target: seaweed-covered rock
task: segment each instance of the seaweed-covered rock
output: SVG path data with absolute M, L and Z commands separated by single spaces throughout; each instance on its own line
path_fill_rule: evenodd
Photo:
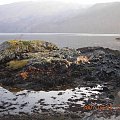
M 26 89 L 32 89 L 36 90 L 47 89 L 59 89 L 63 87 L 64 86 L 68 87 L 71 86 L 93 86 L 97 84 L 102 84 L 107 82 L 112 86 L 120 86 L 120 51 L 111 50 L 107 48 L 97 47 L 92 47 L 80 48 L 76 50 L 75 49 L 65 48 L 59 48 L 55 45 L 54 44 L 42 41 L 22 41 L 18 40 L 20 41 L 7 41 L 0 45 L 0 79 L 0 84 L 4 85 L 5 86 L 11 86 Z

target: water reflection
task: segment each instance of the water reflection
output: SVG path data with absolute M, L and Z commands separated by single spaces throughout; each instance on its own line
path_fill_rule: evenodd
M 5 114 L 18 114 L 22 112 L 25 113 L 30 113 L 37 112 L 39 113 L 43 111 L 43 110 L 46 111 L 52 110 L 55 111 L 60 111 L 64 112 L 67 109 L 69 109 L 69 105 L 72 104 L 77 105 L 84 106 L 85 102 L 86 101 L 92 96 L 94 96 L 94 99 L 98 97 L 99 94 L 102 94 L 96 90 L 98 90 L 102 89 L 102 86 L 98 85 L 96 88 L 84 87 L 79 88 L 71 89 L 56 91 L 51 91 L 45 92 L 47 91 L 31 91 L 25 90 L 18 92 L 11 92 L 1 87 L 0 88 L 0 115 Z

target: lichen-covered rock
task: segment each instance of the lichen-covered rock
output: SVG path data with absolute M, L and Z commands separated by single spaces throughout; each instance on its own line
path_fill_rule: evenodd
M 1 44 L 0 47 L 0 63 L 7 62 L 14 59 L 25 59 L 29 58 L 28 54 L 27 53 L 45 52 L 48 51 L 57 50 L 58 48 L 57 46 L 51 43 L 43 41 L 37 40 L 28 41 L 26 40 L 27 41 L 23 40 L 25 41 L 21 40 L 9 40 L 11 41 L 7 41 Z

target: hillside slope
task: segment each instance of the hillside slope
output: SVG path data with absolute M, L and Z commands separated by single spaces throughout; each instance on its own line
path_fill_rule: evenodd
M 14 3 L 6 5 L 1 5 L 0 8 L 0 16 L 1 14 L 0 23 L 0 32 L 4 33 L 5 32 L 80 32 L 101 33 L 119 33 L 120 31 L 120 4 L 119 2 L 109 3 L 102 3 L 94 5 L 93 6 L 86 9 L 80 5 L 74 4 L 65 4 L 61 2 L 51 2 L 53 3 L 47 2 L 43 2 L 39 3 L 33 2 L 22 2 L 18 3 Z

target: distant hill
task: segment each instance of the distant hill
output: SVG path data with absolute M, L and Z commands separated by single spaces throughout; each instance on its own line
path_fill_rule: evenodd
M 81 14 L 65 22 L 61 27 L 61 29 L 64 28 L 63 30 L 69 32 L 82 32 L 99 33 L 120 33 L 120 3 L 118 2 L 114 3 L 109 3 L 97 4 L 88 9 L 85 13 L 81 15 Z
M 14 3 L 0 6 L 0 16 L 1 14 L 0 21 L 0 31 L 1 33 L 8 32 L 79 32 L 100 33 L 120 33 L 120 4 L 119 2 L 109 3 L 103 3 L 97 4 L 87 8 L 84 8 L 83 6 L 75 4 L 71 4 L 60 2 L 21 2 L 19 3 Z

